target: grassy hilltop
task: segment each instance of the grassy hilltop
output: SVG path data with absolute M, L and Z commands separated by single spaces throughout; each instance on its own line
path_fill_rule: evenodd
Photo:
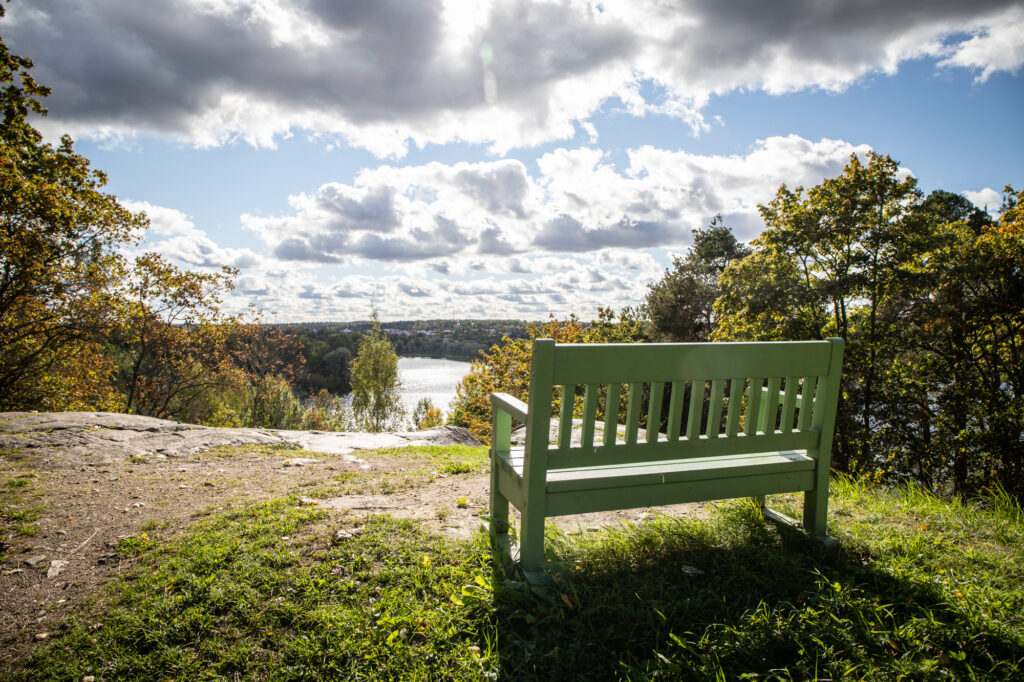
M 998 493 L 970 503 L 938 499 L 915 488 L 891 489 L 840 479 L 834 481 L 829 522 L 842 547 L 829 551 L 795 533 L 764 523 L 754 507 L 740 500 L 712 505 L 704 517 L 676 518 L 654 514 L 635 524 L 565 534 L 551 530 L 554 588 L 546 595 L 533 595 L 492 563 L 485 534 L 461 542 L 426 532 L 415 522 L 380 515 L 362 519 L 330 513 L 309 500 L 345 492 L 387 492 L 381 481 L 347 474 L 277 499 L 198 517 L 184 534 L 162 537 L 158 529 L 123 540 L 116 549 L 130 569 L 51 635 L 29 660 L 5 664 L 13 679 L 315 679 L 781 679 L 1010 679 L 1024 672 L 1024 523 L 1020 508 Z M 437 450 L 393 453 L 455 476 L 482 476 L 487 464 L 484 448 L 458 448 L 445 455 Z M 798 499 L 783 497 L 772 504 L 795 514 Z M 406 470 L 402 485 L 423 484 Z M 9 491 L 25 487 L 8 481 Z

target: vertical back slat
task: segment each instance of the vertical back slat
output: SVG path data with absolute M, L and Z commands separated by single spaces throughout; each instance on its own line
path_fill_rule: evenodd
M 664 387 L 664 382 L 652 382 L 650 385 L 650 397 L 647 416 L 646 439 L 647 443 L 653 443 L 657 441 L 660 425 Z
M 686 439 L 691 440 L 698 438 L 700 434 L 700 417 L 702 416 L 705 393 L 705 381 L 702 379 L 692 379 L 691 384 L 689 411 L 686 430 Z
M 798 418 L 798 429 L 805 432 L 810 427 L 812 414 L 812 408 L 817 382 L 817 376 L 804 377 L 801 389 L 802 393 L 800 403 Z
M 559 428 L 557 446 L 561 449 L 569 448 L 571 446 L 572 424 L 575 399 L 575 386 L 561 385 L 561 402 L 559 416 Z
M 760 431 L 767 433 L 773 433 L 775 429 L 778 411 L 781 377 L 769 377 L 768 382 L 767 393 L 765 397 L 765 403 L 761 406 Z
M 760 407 L 762 400 L 762 393 L 764 385 L 764 377 L 751 377 L 747 395 L 748 400 L 745 431 L 746 435 L 751 436 L 756 435 L 760 414 Z
M 613 383 L 608 385 L 605 407 L 605 424 L 603 438 L 603 445 L 614 445 L 616 441 L 619 408 L 621 393 L 621 384 L 617 383 Z
M 726 436 L 731 438 L 737 436 L 745 379 L 741 378 L 731 378 L 730 385 L 729 403 L 727 413 Z
M 781 421 L 781 429 L 783 433 L 791 433 L 792 431 L 796 403 L 797 391 L 799 384 L 799 377 L 791 376 L 786 377 L 785 392 L 783 403 Z
M 593 384 L 586 384 L 584 396 L 584 405 L 582 421 L 581 442 L 581 446 L 585 448 L 593 447 L 594 439 L 595 421 L 598 393 L 598 386 Z
M 629 395 L 627 408 L 625 443 L 632 445 L 637 443 L 637 439 L 639 424 L 639 420 L 642 407 L 643 383 L 634 382 L 629 385 Z
M 668 424 L 667 433 L 669 442 L 674 442 L 679 439 L 682 414 L 682 407 L 684 398 L 685 382 L 681 381 L 672 381 L 671 388 Z
M 724 379 L 714 379 L 712 382 L 707 424 L 705 430 L 707 437 L 712 438 L 717 438 L 721 430 L 721 422 L 722 406 L 724 391 Z

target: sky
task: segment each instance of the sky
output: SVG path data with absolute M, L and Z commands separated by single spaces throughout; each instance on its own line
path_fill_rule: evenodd
M 238 312 L 252 305 L 277 322 L 366 320 L 375 307 L 383 319 L 595 317 L 598 306 L 620 309 L 642 303 L 648 288 L 692 242 L 691 232 L 720 215 L 742 241 L 754 239 L 764 227 L 757 210 L 783 185 L 809 187 L 840 173 L 852 155 L 874 150 L 898 160 L 924 192 L 941 189 L 962 194 L 989 211 L 997 212 L 1005 185 L 1024 186 L 1024 3 L 980 0 L 676 0 L 144 0 L 10 0 L 0 34 L 14 53 L 32 58 L 37 81 L 52 88 L 47 117 L 34 123 L 51 141 L 70 133 L 78 150 L 109 175 L 107 190 L 133 211 L 145 211 L 152 225 L 134 252 L 155 251 L 190 270 L 239 269 L 225 308 Z

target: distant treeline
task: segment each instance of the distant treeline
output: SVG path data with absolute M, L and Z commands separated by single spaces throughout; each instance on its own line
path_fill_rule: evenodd
M 402 321 L 381 323 L 382 330 L 398 355 L 406 357 L 424 357 L 465 361 L 479 359 L 482 352 L 501 342 L 503 338 L 519 339 L 527 336 L 528 322 L 521 320 L 462 320 L 440 319 L 420 321 Z M 298 323 L 274 325 L 286 336 L 297 342 L 304 360 L 304 368 L 297 380 L 297 386 L 303 393 L 316 393 L 322 389 L 334 394 L 348 393 L 351 389 L 350 367 L 364 335 L 370 331 L 372 322 L 368 320 L 342 323 L 328 322 Z

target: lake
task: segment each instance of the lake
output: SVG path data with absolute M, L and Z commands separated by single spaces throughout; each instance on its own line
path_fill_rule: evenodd
M 402 384 L 402 401 L 410 418 L 418 401 L 425 397 L 430 398 L 435 406 L 447 414 L 449 410 L 449 404 L 456 396 L 456 387 L 461 380 L 470 370 L 470 363 L 450 360 L 419 357 L 399 357 L 398 362 L 399 377 Z

